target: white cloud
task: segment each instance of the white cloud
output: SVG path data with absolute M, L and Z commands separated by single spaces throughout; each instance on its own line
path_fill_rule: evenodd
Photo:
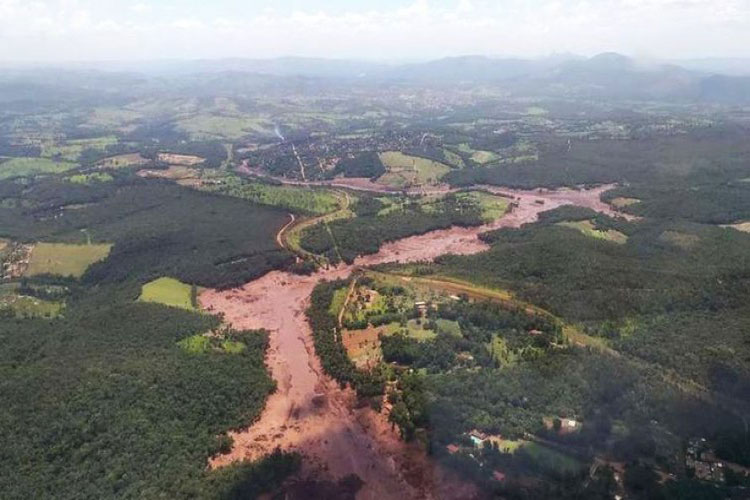
M 145 14 L 150 12 L 154 9 L 151 5 L 144 3 L 140 2 L 132 5 L 130 8 L 131 11 L 138 14 Z
M 283 0 L 267 8 L 233 8 L 227 0 L 201 4 L 185 0 L 169 2 L 134 2 L 122 0 L 0 0 L 0 59 L 41 59 L 45 60 L 247 56 L 258 57 L 294 54 L 334 57 L 420 58 L 469 53 L 503 54 L 528 56 L 568 51 L 590 54 L 605 50 L 673 58 L 715 55 L 750 56 L 750 0 L 453 0 L 447 4 L 424 0 L 407 1 L 396 7 L 384 8 L 373 0 L 371 8 L 330 8 L 321 0 L 291 11 L 283 9 Z

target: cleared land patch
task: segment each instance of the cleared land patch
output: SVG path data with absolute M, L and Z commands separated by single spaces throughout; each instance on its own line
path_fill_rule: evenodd
M 172 165 L 192 166 L 205 162 L 204 158 L 198 156 L 192 155 L 182 154 L 163 152 L 165 153 L 159 153 L 157 157 L 158 160 Z
M 36 297 L 28 296 L 11 292 L 0 294 L 0 314 L 3 314 L 18 318 L 51 318 L 59 316 L 63 308 L 63 303 L 58 301 L 44 300 Z
M 622 197 L 618 197 L 611 200 L 610 204 L 619 209 L 639 203 L 641 200 L 636 198 Z
M 500 156 L 493 152 L 489 151 L 480 150 L 475 152 L 470 156 L 471 160 L 479 164 L 483 165 L 500 159 Z
M 201 183 L 200 176 L 200 172 L 196 169 L 180 165 L 172 165 L 165 169 L 143 169 L 138 171 L 137 173 L 140 177 L 149 178 L 159 178 L 173 180 L 181 185 L 192 186 L 198 187 Z
M 89 185 L 102 182 L 110 182 L 114 179 L 110 174 L 99 172 L 96 172 L 88 174 L 76 174 L 71 176 L 66 179 L 73 183 L 80 184 Z
M 435 161 L 419 157 L 409 155 L 396 151 L 388 151 L 379 154 L 380 160 L 387 169 L 387 173 L 380 177 L 378 181 L 389 186 L 401 188 L 414 185 L 431 184 L 435 184 L 446 174 L 451 170 L 449 166 Z
M 178 342 L 178 346 L 190 354 L 206 354 L 210 352 L 222 352 L 228 354 L 242 354 L 247 348 L 246 344 L 238 341 L 219 337 L 211 334 L 198 334 L 186 338 Z
M 234 116 L 206 115 L 198 115 L 193 117 L 177 122 L 178 127 L 188 133 L 195 139 L 203 139 L 220 138 L 232 140 L 241 138 L 251 133 L 258 133 L 264 135 L 273 135 L 273 125 L 269 122 L 265 120 L 257 118 L 245 118 Z
M 33 276 L 47 274 L 76 277 L 81 277 L 89 266 L 94 263 L 103 260 L 109 255 L 112 244 L 100 244 L 82 245 L 55 243 L 38 243 L 32 251 L 29 265 L 24 275 Z
M 195 310 L 196 308 L 194 303 L 192 286 L 181 282 L 175 279 L 167 277 L 162 277 L 143 285 L 141 294 L 138 300 L 144 302 L 158 303 L 163 305 L 191 310 Z
M 628 238 L 625 234 L 615 230 L 603 230 L 597 229 L 591 220 L 586 220 L 582 221 L 569 221 L 557 223 L 558 225 L 575 229 L 587 236 L 620 244 L 626 243 Z
M 742 232 L 750 233 L 750 222 L 741 222 L 739 223 L 723 225 L 721 227 L 727 228 L 731 228 Z
M 0 180 L 14 177 L 38 175 L 39 174 L 48 174 L 61 173 L 77 167 L 77 164 L 70 162 L 57 161 L 45 158 L 5 158 L 0 160 Z
M 479 206 L 481 209 L 482 219 L 487 222 L 491 222 L 503 216 L 507 211 L 510 204 L 509 200 L 506 198 L 480 191 L 471 191 L 456 194 L 457 199 Z
M 315 215 L 321 215 L 334 212 L 342 207 L 345 203 L 344 196 L 331 190 L 293 186 L 286 186 L 274 185 L 257 182 L 248 182 L 232 175 L 218 179 L 217 183 L 204 182 L 201 186 L 202 190 L 240 198 L 260 204 L 285 208 L 294 211 Z
M 118 143 L 117 137 L 113 136 L 105 136 L 96 138 L 72 140 L 61 143 L 48 142 L 43 145 L 41 154 L 45 157 L 53 157 L 71 161 L 76 161 L 85 149 L 105 150 L 107 147 Z
M 145 164 L 149 162 L 149 160 L 143 157 L 138 153 L 130 153 L 109 157 L 101 160 L 96 164 L 100 168 L 121 168 L 131 166 L 137 166 Z
M 689 250 L 696 246 L 700 242 L 700 238 L 698 235 L 668 230 L 670 231 L 664 231 L 659 237 L 660 241 L 671 244 L 685 250 Z

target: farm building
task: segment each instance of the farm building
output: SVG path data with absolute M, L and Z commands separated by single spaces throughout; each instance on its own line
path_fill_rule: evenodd
M 488 438 L 487 434 L 477 430 L 473 430 L 469 433 L 469 437 L 476 448 L 482 447 Z

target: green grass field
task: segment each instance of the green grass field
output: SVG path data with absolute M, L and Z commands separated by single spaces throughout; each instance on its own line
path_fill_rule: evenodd
M 690 250 L 696 246 L 700 242 L 700 238 L 698 235 L 677 231 L 668 230 L 663 232 L 658 239 L 663 242 L 671 244 L 684 250 Z
M 0 296 L 0 310 L 11 310 L 14 314 L 16 318 L 53 318 L 59 316 L 63 308 L 63 302 L 43 300 L 35 297 L 22 295 L 18 295 L 14 293 L 7 293 Z
M 222 352 L 228 354 L 241 354 L 248 348 L 244 343 L 227 339 L 222 339 L 205 335 L 197 334 L 186 338 L 178 342 L 178 346 L 190 354 L 205 354 L 211 351 L 216 352 Z
M 55 161 L 45 158 L 6 158 L 0 160 L 0 180 L 14 177 L 27 176 L 31 176 L 41 174 L 48 174 L 61 173 L 77 167 L 77 164 L 70 162 L 61 162 Z
M 136 166 L 148 163 L 149 160 L 141 157 L 139 153 L 131 153 L 127 154 L 117 155 L 100 160 L 96 165 L 100 168 L 111 168 L 115 169 L 130 166 Z
M 339 288 L 335 291 L 330 305 L 329 306 L 329 312 L 332 316 L 337 317 L 343 306 L 347 295 L 349 290 L 349 286 L 346 286 Z
M 378 179 L 381 183 L 394 187 L 401 188 L 412 185 L 435 184 L 446 174 L 451 170 L 449 166 L 429 159 L 407 155 L 397 151 L 387 151 L 379 154 L 380 159 L 388 172 Z
M 401 327 L 398 322 L 394 322 L 387 325 L 386 326 L 385 334 L 389 335 L 393 335 L 400 331 L 405 330 L 408 337 L 413 338 L 421 342 L 431 340 L 437 337 L 437 333 L 431 330 L 424 328 L 424 324 L 418 324 L 416 319 L 412 319 L 407 322 L 406 328 Z
M 444 148 L 443 150 L 445 157 L 446 161 L 457 168 L 464 169 L 466 165 L 461 156 L 448 149 Z
M 104 259 L 109 255 L 112 244 L 102 244 L 82 245 L 55 243 L 39 243 L 33 248 L 28 268 L 24 276 L 33 276 L 47 274 L 76 277 L 81 277 L 90 265 Z
M 471 160 L 481 165 L 482 165 L 498 160 L 500 157 L 496 153 L 489 151 L 480 150 L 475 152 L 470 156 Z
M 217 138 L 231 140 L 238 139 L 252 133 L 256 133 L 264 135 L 273 135 L 273 125 L 266 120 L 259 118 L 245 118 L 237 116 L 226 116 L 218 115 L 202 114 L 176 122 L 179 129 L 188 133 L 195 139 L 213 139 Z
M 458 322 L 450 320 L 440 318 L 435 320 L 437 324 L 438 328 L 437 329 L 438 333 L 452 336 L 460 338 L 462 334 L 461 328 Z
M 201 189 L 249 200 L 253 202 L 265 205 L 282 207 L 297 212 L 302 212 L 313 215 L 321 215 L 333 212 L 339 209 L 341 204 L 341 197 L 334 192 L 326 189 L 315 189 L 292 186 L 279 186 L 252 182 L 247 184 L 234 176 L 223 177 L 223 184 L 207 184 Z
M 507 211 L 510 202 L 507 198 L 479 191 L 472 191 L 455 194 L 458 199 L 480 206 L 482 211 L 482 219 L 489 222 L 493 221 L 503 216 Z
M 143 285 L 139 301 L 157 303 L 172 307 L 176 307 L 191 310 L 196 309 L 192 299 L 191 286 L 169 277 L 162 277 Z
M 587 236 L 620 244 L 626 243 L 628 238 L 625 234 L 615 230 L 602 230 L 596 229 L 592 221 L 588 220 L 582 221 L 567 221 L 558 223 L 558 225 L 575 229 Z
M 584 464 L 575 459 L 543 445 L 533 442 L 527 442 L 521 446 L 518 450 L 522 450 L 528 454 L 542 469 L 553 471 L 563 474 L 575 474 L 579 472 Z
M 636 198 L 620 197 L 612 199 L 610 203 L 615 207 L 619 209 L 639 203 L 640 203 L 640 200 Z
M 71 176 L 66 179 L 73 183 L 80 184 L 89 185 L 101 182 L 111 182 L 113 179 L 112 175 L 106 173 L 98 172 L 87 174 L 76 174 Z
M 97 137 L 99 138 L 73 140 L 62 143 L 50 142 L 44 142 L 42 149 L 42 156 L 47 157 L 58 157 L 65 160 L 73 161 L 77 161 L 82 151 L 86 149 L 92 149 L 103 150 L 108 146 L 117 144 L 118 140 L 115 136 Z

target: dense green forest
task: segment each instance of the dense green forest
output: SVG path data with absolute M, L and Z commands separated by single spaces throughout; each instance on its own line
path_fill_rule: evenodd
M 232 338 L 246 346 L 239 354 L 212 350 L 201 354 L 187 352 L 177 344 L 180 340 L 219 326 L 215 317 L 154 305 L 134 302 L 138 288 L 132 282 L 120 285 L 99 285 L 79 288 L 70 299 L 64 318 L 56 320 L 0 320 L 0 336 L 5 347 L 0 355 L 1 395 L 6 411 L 2 412 L 2 463 L 15 464 L 0 471 L 0 485 L 4 498 L 106 498 L 181 497 L 218 498 L 216 484 L 243 479 L 243 470 L 216 474 L 205 472 L 206 459 L 223 448 L 219 435 L 234 427 L 244 425 L 260 412 L 267 394 L 275 388 L 262 363 L 267 342 L 264 332 L 232 332 Z
M 526 188 L 545 186 L 551 187 L 568 185 L 616 183 L 629 184 L 635 187 L 671 186 L 675 187 L 690 186 L 700 183 L 717 185 L 747 176 L 746 156 L 750 151 L 746 138 L 747 132 L 742 126 L 732 125 L 702 128 L 677 136 L 656 136 L 636 137 L 626 140 L 601 139 L 580 141 L 548 136 L 540 143 L 539 160 L 520 163 L 511 169 L 504 165 L 493 167 L 453 170 L 444 179 L 455 185 L 490 184 Z
M 7 202 L 0 209 L 0 236 L 26 241 L 86 242 L 85 231 L 93 241 L 114 243 L 110 258 L 92 267 L 84 279 L 91 283 L 121 281 L 134 277 L 145 281 L 165 275 L 202 286 L 229 287 L 241 284 L 274 268 L 285 266 L 292 262 L 292 255 L 277 247 L 274 238 L 276 231 L 287 222 L 288 216 L 283 211 L 252 204 L 239 199 L 214 195 L 180 187 L 165 181 L 146 181 L 125 176 L 110 183 L 80 185 L 53 179 L 39 181 L 29 186 L 15 182 L 3 183 L 0 188 Z
M 255 498 L 259 493 L 277 488 L 300 465 L 298 456 L 278 454 L 256 464 L 239 464 L 214 473 L 206 470 L 207 459 L 232 444 L 224 433 L 256 419 L 274 385 L 264 367 L 267 333 L 221 330 L 239 348 L 228 351 L 209 341 L 203 351 L 188 350 L 182 340 L 219 329 L 220 317 L 136 301 L 143 283 L 160 276 L 172 276 L 191 284 L 224 287 L 240 283 L 290 262 L 290 256 L 276 247 L 273 235 L 286 220 L 286 213 L 236 199 L 198 192 L 160 181 L 144 181 L 123 170 L 111 182 L 81 185 L 54 178 L 0 182 L 4 202 L 0 210 L 2 236 L 25 242 L 114 242 L 108 258 L 91 266 L 80 280 L 50 276 L 26 278 L 18 290 L 36 297 L 65 300 L 64 313 L 55 319 L 0 318 L 0 338 L 5 347 L 0 354 L 0 395 L 6 411 L 1 412 L 2 462 L 15 465 L 0 470 L 0 488 L 3 498 Z

